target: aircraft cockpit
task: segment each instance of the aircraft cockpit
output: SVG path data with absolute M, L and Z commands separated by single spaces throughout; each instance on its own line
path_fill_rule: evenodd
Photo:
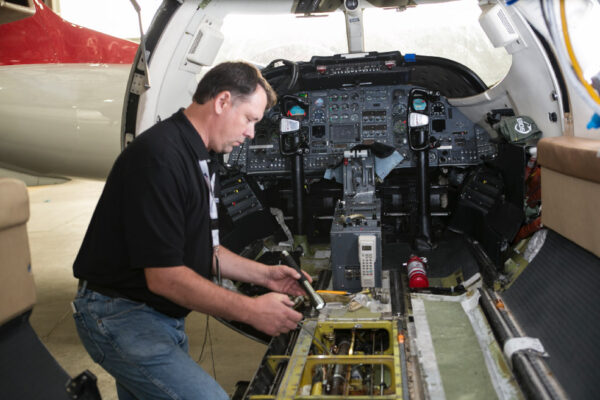
M 224 165 L 229 170 L 244 174 L 266 187 L 265 196 L 270 196 L 286 215 L 294 215 L 293 210 L 301 210 L 290 223 L 293 231 L 317 237 L 316 231 L 327 232 L 336 209 L 335 203 L 354 187 L 368 182 L 376 198 L 382 199 L 383 214 L 376 217 L 389 237 L 414 237 L 412 242 L 429 249 L 434 247 L 433 230 L 443 230 L 452 211 L 459 197 L 458 185 L 480 167 L 495 161 L 502 150 L 501 141 L 482 126 L 472 122 L 456 107 L 449 104 L 448 97 L 465 97 L 485 90 L 486 86 L 473 72 L 457 63 L 426 57 L 389 52 L 364 54 L 359 58 L 340 55 L 329 57 L 314 57 L 308 62 L 293 63 L 288 61 L 262 71 L 281 93 L 280 101 L 256 127 L 255 137 L 232 151 Z M 367 159 L 372 176 L 366 179 L 362 177 L 365 167 L 348 168 L 349 161 Z M 423 86 L 436 80 L 447 83 L 432 89 Z

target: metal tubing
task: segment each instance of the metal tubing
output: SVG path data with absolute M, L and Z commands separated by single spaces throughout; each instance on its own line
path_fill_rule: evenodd
M 402 266 L 398 265 L 398 267 L 390 270 L 390 283 L 391 295 L 392 311 L 394 315 L 399 316 L 404 315 L 405 311 L 405 304 L 403 288 L 399 269 Z
M 349 395 L 350 383 L 351 373 L 352 369 L 352 365 L 348 365 L 346 368 L 346 377 L 345 381 L 346 383 L 344 393 L 345 398 Z M 350 346 L 348 353 L 351 357 L 352 353 L 353 355 L 356 336 L 356 330 L 354 329 L 353 328 Z
M 385 365 L 381 364 L 380 373 L 380 395 L 384 396 L 385 385 L 385 381 L 384 366 Z M 382 356 L 384 354 L 384 350 L 383 337 L 381 337 L 381 352 Z
M 418 151 L 417 185 L 418 189 L 418 208 L 420 224 L 420 235 L 427 243 L 431 243 L 431 227 L 430 204 L 430 195 L 428 174 L 429 162 L 429 150 Z
M 296 153 L 292 158 L 292 187 L 295 209 L 296 235 L 304 235 L 304 184 L 304 174 L 303 155 Z
M 403 396 L 403 400 L 408 400 L 409 398 L 408 380 L 406 355 L 405 342 L 406 336 L 404 335 L 405 331 L 402 328 L 402 322 L 398 320 L 397 326 L 399 334 L 403 336 L 401 343 L 399 343 L 400 354 L 401 358 L 401 362 L 400 366 L 401 368 L 402 386 Z
M 369 394 L 371 397 L 374 393 L 375 366 L 376 365 L 372 364 L 370 365 L 371 375 L 369 386 Z M 371 354 L 374 355 L 375 353 L 375 331 L 371 331 L 372 347 Z
M 340 395 L 343 393 L 344 385 L 348 383 L 345 382 L 344 371 L 344 364 L 335 364 L 333 372 L 333 381 L 331 393 L 333 395 Z M 351 344 L 345 340 L 340 343 L 338 350 L 338 355 L 347 355 Z
M 512 358 L 513 370 L 516 378 L 519 383 L 522 390 L 527 398 L 538 400 L 560 399 L 566 397 L 563 390 L 555 379 L 551 379 L 550 374 L 543 372 L 546 368 L 543 361 L 537 356 L 533 356 L 526 353 L 516 352 Z M 491 289 L 480 289 L 480 304 L 502 348 L 508 339 L 521 336 L 518 330 L 504 314 L 505 313 L 498 310 L 494 303 L 495 298 L 494 293 Z

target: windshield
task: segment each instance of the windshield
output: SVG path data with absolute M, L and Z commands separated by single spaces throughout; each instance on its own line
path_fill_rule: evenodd
M 476 1 L 467 0 L 440 4 L 426 4 L 404 10 L 369 8 L 365 9 L 363 18 L 365 41 L 365 51 L 399 51 L 403 54 L 410 53 L 447 58 L 462 63 L 477 73 L 488 86 L 495 84 L 505 76 L 511 66 L 511 56 L 502 48 L 495 50 L 477 21 L 481 12 Z M 226 39 L 214 64 L 227 60 L 246 60 L 262 66 L 279 57 L 294 61 L 308 61 L 314 55 L 324 56 L 348 52 L 344 14 L 340 11 L 324 15 L 307 17 L 292 15 L 250 15 L 230 14 L 224 18 L 222 31 Z

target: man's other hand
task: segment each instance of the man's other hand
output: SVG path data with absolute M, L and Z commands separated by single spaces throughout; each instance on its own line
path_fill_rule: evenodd
M 286 333 L 296 328 L 304 315 L 292 309 L 293 303 L 286 295 L 278 293 L 267 293 L 267 294 L 254 298 L 253 303 L 252 318 L 248 323 L 257 329 L 272 336 L 278 336 L 279 334 Z

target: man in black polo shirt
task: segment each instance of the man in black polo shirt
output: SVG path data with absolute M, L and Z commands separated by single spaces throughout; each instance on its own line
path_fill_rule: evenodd
M 111 171 L 74 264 L 74 275 L 81 281 L 74 304 L 76 325 L 83 344 L 93 359 L 115 377 L 119 399 L 215 399 L 228 398 L 222 388 L 189 357 L 187 338 L 184 332 L 184 317 L 192 310 L 231 320 L 244 322 L 270 335 L 277 335 L 295 328 L 303 316 L 291 308 L 292 303 L 286 294 L 299 295 L 305 294 L 297 282 L 299 274 L 289 266 L 269 266 L 240 257 L 219 245 L 214 191 L 215 177 L 211 170 L 211 152 L 225 153 L 254 135 L 254 126 L 277 98 L 258 70 L 249 63 L 222 63 L 208 72 L 199 83 L 191 105 L 152 127 L 135 139 L 117 159 Z M 272 289 L 271 293 L 252 298 L 229 291 L 213 283 L 211 279 L 218 269 L 223 277 L 256 284 Z

